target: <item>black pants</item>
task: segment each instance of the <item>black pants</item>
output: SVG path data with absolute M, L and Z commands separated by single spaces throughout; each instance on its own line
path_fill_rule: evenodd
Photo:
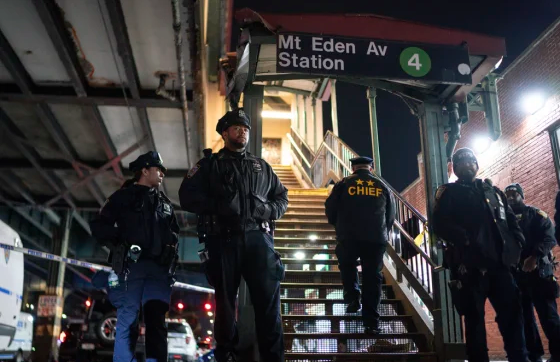
M 274 252 L 273 240 L 271 236 L 260 231 L 250 231 L 245 234 L 245 238 L 240 236 L 227 241 L 223 240 L 208 242 L 209 260 L 207 270 L 208 277 L 215 288 L 216 309 L 215 324 L 215 337 L 217 344 L 215 355 L 218 362 L 225 362 L 228 353 L 234 352 L 238 339 L 238 334 L 236 326 L 236 300 L 241 276 L 246 280 L 255 314 L 256 332 L 261 360 L 268 362 L 284 362 L 284 346 L 282 324 L 280 312 L 280 282 L 283 278 L 284 268 L 280 260 L 280 255 Z
M 379 323 L 379 306 L 381 298 L 383 278 L 382 274 L 383 258 L 386 248 L 386 244 L 382 244 L 366 241 L 349 241 L 345 240 L 338 243 L 336 247 L 336 254 L 338 259 L 344 291 L 344 300 L 347 303 L 360 298 L 360 290 L 357 266 L 357 259 L 360 258 L 362 267 L 363 284 L 362 303 L 363 307 L 362 312 L 364 327 L 370 327 L 377 328 Z
M 469 362 L 489 362 L 485 321 L 485 303 L 488 298 L 496 313 L 496 321 L 504 342 L 505 351 L 510 362 L 527 362 L 527 353 L 524 334 L 520 292 L 511 272 L 506 267 L 489 270 L 483 274 L 480 270 L 473 269 L 468 271 L 466 275 L 458 276 L 452 273 L 452 279 L 461 280 L 461 287 L 456 294 L 453 294 L 453 301 L 460 313 L 464 315 L 466 347 Z
M 531 361 L 538 361 L 544 354 L 544 350 L 535 318 L 534 310 L 536 310 L 540 323 L 549 343 L 549 350 L 554 361 L 560 361 L 560 318 L 557 311 L 556 296 L 557 298 L 556 281 L 540 278 L 537 273 L 525 273 L 519 272 L 518 279 L 522 293 L 522 301 L 526 342 Z

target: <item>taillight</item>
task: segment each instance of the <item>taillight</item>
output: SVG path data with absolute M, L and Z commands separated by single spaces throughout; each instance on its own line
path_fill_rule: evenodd
M 140 329 L 139 333 L 141 336 L 145 335 L 145 326 L 141 326 Z
M 67 335 L 65 331 L 62 331 L 59 337 L 59 340 L 62 342 L 60 343 L 64 343 L 67 338 Z
M 186 338 L 186 343 L 189 344 L 191 340 L 191 338 L 192 337 L 188 336 Z

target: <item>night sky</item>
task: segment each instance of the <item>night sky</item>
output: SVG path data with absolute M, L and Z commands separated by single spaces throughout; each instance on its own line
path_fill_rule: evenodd
M 503 70 L 535 39 L 552 23 L 560 16 L 560 0 L 554 0 L 473 0 L 469 1 L 449 0 L 392 0 L 388 1 L 356 0 L 290 0 L 274 1 L 252 0 L 234 0 L 235 9 L 247 7 L 256 11 L 282 13 L 369 13 L 452 28 L 467 30 L 506 38 L 507 55 L 500 67 Z M 381 162 L 383 177 L 398 190 L 402 190 L 418 177 L 417 155 L 420 151 L 420 138 L 418 121 L 399 98 L 379 90 L 377 99 Z M 365 87 L 341 82 L 337 82 L 339 135 L 349 146 L 362 155 L 372 156 L 369 121 L 369 113 Z M 330 102 L 324 102 L 324 110 L 325 129 L 331 129 Z M 232 43 L 236 43 L 237 33 L 234 28 Z M 396 131 L 397 125 L 401 131 Z

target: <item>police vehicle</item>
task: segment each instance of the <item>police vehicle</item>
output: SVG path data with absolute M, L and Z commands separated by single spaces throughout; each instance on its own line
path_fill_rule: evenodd
M 33 327 L 33 317 L 31 314 L 20 312 L 17 324 L 15 335 L 10 344 L 6 349 L 0 352 L 0 359 L 5 360 L 12 360 L 16 362 L 28 361 L 32 351 Z
M 190 326 L 185 319 L 166 319 L 166 322 L 168 330 L 168 362 L 195 362 L 196 360 L 197 344 L 195 340 L 194 335 Z
M 0 350 L 4 350 L 8 348 L 15 336 L 22 303 L 23 286 L 24 278 L 24 257 L 22 253 L 16 252 L 6 249 L 0 249 L 0 275 L 3 275 L 0 279 Z M 15 247 L 23 247 L 22 243 L 18 234 L 4 222 L 0 221 L 0 243 Z

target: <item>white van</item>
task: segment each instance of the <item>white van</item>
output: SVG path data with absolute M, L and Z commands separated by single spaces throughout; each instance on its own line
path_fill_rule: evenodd
M 15 335 L 10 345 L 4 350 L 0 352 L 0 359 L 7 360 L 12 360 L 16 362 L 19 362 L 28 360 L 32 351 L 33 329 L 33 316 L 27 313 L 20 312 Z
M 0 287 L 0 351 L 7 349 L 14 338 L 17 330 L 18 319 L 22 304 L 22 300 L 24 276 L 24 257 L 22 253 L 12 251 L 5 249 L 0 249 Z M 0 220 L 0 243 L 16 247 L 22 247 L 22 242 L 17 233 L 5 223 Z

